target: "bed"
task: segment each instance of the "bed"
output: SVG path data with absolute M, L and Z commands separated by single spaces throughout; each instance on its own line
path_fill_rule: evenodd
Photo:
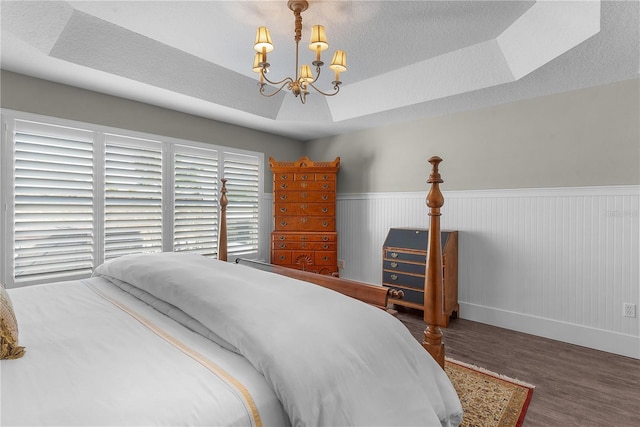
M 185 252 L 131 255 L 111 260 L 96 268 L 92 278 L 3 290 L 3 330 L 6 310 L 14 312 L 19 328 L 19 338 L 10 344 L 27 349 L 21 358 L 0 361 L 0 424 L 4 426 L 23 425 L 128 425 L 277 426 L 400 425 L 457 426 L 462 420 L 462 410 L 457 395 L 438 361 L 444 354 L 436 312 L 426 332 L 422 347 L 396 318 L 385 312 L 387 289 L 338 278 L 298 277 L 296 272 L 268 271 L 226 261 L 226 242 L 221 241 L 218 261 Z M 428 199 L 433 229 L 439 233 L 439 189 L 438 158 L 432 158 L 431 189 Z M 222 227 L 227 203 L 225 188 L 221 196 Z

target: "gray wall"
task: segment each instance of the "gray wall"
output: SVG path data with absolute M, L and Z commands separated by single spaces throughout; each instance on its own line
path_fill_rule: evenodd
M 542 97 L 479 110 L 426 119 L 306 142 L 306 154 L 312 159 L 322 161 L 341 156 L 341 169 L 338 181 L 338 193 L 421 191 L 427 189 L 426 179 L 430 168 L 427 159 L 435 154 L 445 159 L 441 167 L 445 190 L 567 187 L 640 184 L 640 87 L 637 79 L 597 87 Z
M 1 74 L 0 105 L 4 108 L 78 121 L 201 142 L 265 153 L 265 168 L 264 191 L 268 193 L 272 192 L 272 175 L 267 165 L 270 155 L 277 159 L 297 159 L 304 154 L 304 144 L 296 140 L 170 110 L 74 87 L 55 83 L 3 70 Z
M 267 164 L 270 155 L 279 160 L 295 160 L 304 154 L 317 161 L 329 161 L 341 156 L 341 169 L 338 181 L 338 193 L 422 191 L 427 188 L 426 180 L 429 170 L 428 157 L 439 154 L 444 160 L 441 169 L 444 180 L 443 190 L 563 187 L 640 184 L 640 80 L 637 79 L 462 113 L 454 114 L 304 142 L 86 90 L 21 75 L 2 70 L 0 105 L 4 108 L 239 148 L 265 153 L 265 193 L 272 193 L 272 176 Z

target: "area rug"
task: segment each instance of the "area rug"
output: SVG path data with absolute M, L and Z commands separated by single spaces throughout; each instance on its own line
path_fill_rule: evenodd
M 445 370 L 458 394 L 464 410 L 464 417 L 461 426 L 466 427 L 521 427 L 533 392 L 534 386 L 489 371 L 484 369 L 448 358 L 445 359 Z

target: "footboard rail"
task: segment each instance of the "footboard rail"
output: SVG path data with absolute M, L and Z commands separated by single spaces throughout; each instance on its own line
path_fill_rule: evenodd
M 309 282 L 341 293 L 369 304 L 386 310 L 389 297 L 400 299 L 404 296 L 402 291 L 357 281 L 292 269 L 262 262 L 243 258 L 236 258 L 235 262 L 239 264 L 243 264 L 289 277 Z

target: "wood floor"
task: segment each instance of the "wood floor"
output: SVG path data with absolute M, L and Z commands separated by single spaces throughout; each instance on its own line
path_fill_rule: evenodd
M 539 427 L 566 426 L 616 426 L 623 427 L 640 426 L 640 360 L 625 357 L 508 330 L 462 319 L 451 319 L 448 329 L 443 329 L 447 356 L 463 362 L 470 363 L 532 384 L 536 386 L 523 426 Z M 398 316 L 418 340 L 422 341 L 422 335 L 425 325 L 422 321 L 421 312 L 400 312 Z

